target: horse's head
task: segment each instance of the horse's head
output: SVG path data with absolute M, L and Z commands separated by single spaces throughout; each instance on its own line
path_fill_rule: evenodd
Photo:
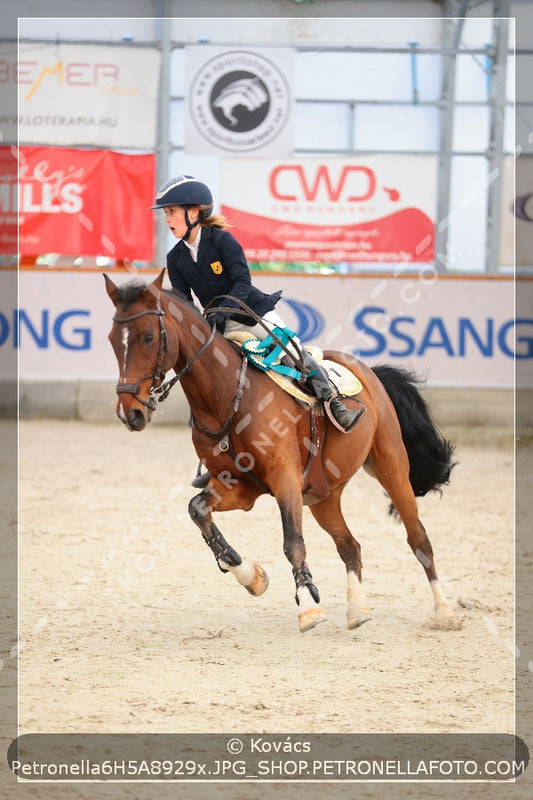
M 162 384 L 166 370 L 170 368 L 167 335 L 163 320 L 164 314 L 161 305 L 161 291 L 164 274 L 164 269 L 150 285 L 132 282 L 117 287 L 108 276 L 104 275 L 107 292 L 115 306 L 116 310 L 109 339 L 115 353 L 119 367 L 119 381 L 116 388 L 118 396 L 116 412 L 120 420 L 132 431 L 142 431 L 150 419 L 156 403 L 152 391 Z

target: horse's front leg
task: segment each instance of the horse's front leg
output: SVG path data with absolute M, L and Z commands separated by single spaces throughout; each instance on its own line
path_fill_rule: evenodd
M 284 493 L 281 497 L 276 497 L 281 513 L 284 539 L 283 550 L 285 555 L 291 564 L 296 587 L 295 599 L 299 609 L 298 619 L 300 632 L 306 632 L 325 620 L 326 616 L 319 604 L 320 600 L 317 588 L 313 582 L 313 578 L 306 560 L 306 548 L 302 533 L 302 500 L 300 491 L 295 491 L 291 494 Z
M 226 540 L 213 521 L 212 516 L 213 506 L 218 506 L 217 510 L 228 510 L 220 507 L 222 496 L 211 482 L 207 488 L 190 500 L 188 510 L 191 518 L 199 528 L 206 543 L 213 553 L 220 569 L 224 573 L 231 572 L 240 584 L 244 586 L 251 595 L 258 596 L 264 593 L 268 586 L 268 577 L 264 570 L 261 566 L 242 557 Z

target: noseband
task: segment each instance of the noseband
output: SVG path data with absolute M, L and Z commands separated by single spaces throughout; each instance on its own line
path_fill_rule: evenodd
M 116 394 L 127 393 L 131 394 L 142 404 L 148 408 L 151 412 L 155 411 L 157 399 L 156 394 L 157 389 L 160 388 L 165 376 L 164 361 L 168 351 L 167 335 L 163 320 L 165 313 L 161 308 L 160 303 L 160 299 L 158 297 L 157 309 L 148 309 L 127 317 L 113 317 L 113 321 L 120 324 L 127 323 L 147 315 L 157 315 L 159 320 L 159 346 L 157 364 L 154 373 L 140 378 L 135 384 L 125 383 L 118 383 L 116 386 Z M 146 401 L 139 397 L 139 394 L 142 382 L 152 379 L 152 384 L 149 391 L 149 400 Z
M 159 328 L 160 334 L 157 364 L 154 373 L 140 378 L 135 384 L 125 383 L 117 383 L 116 388 L 116 394 L 127 393 L 131 394 L 153 413 L 158 402 L 162 402 L 167 397 L 172 387 L 190 368 L 196 359 L 212 344 L 217 328 L 213 327 L 207 340 L 185 365 L 170 381 L 163 383 L 165 376 L 164 364 L 168 351 L 168 341 L 163 319 L 166 312 L 161 309 L 159 296 L 156 309 L 148 309 L 127 317 L 113 317 L 113 321 L 120 324 L 127 323 L 146 315 L 157 315 L 159 320 Z M 149 400 L 145 401 L 138 396 L 140 391 L 141 383 L 151 379 L 152 383 L 149 392 Z

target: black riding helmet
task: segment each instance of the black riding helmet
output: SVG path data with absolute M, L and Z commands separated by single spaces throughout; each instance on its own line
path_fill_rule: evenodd
M 193 227 L 200 224 L 200 219 L 211 215 L 213 207 L 213 200 L 211 192 L 205 184 L 192 176 L 182 175 L 168 180 L 162 185 L 157 193 L 155 203 L 150 209 L 157 209 L 172 206 L 180 206 L 184 208 L 187 231 L 183 239 L 187 240 Z M 189 206 L 208 206 L 200 214 L 197 221 L 191 224 L 187 211 Z

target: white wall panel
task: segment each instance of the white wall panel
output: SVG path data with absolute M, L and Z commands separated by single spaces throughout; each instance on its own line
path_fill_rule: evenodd
M 356 150 L 363 151 L 367 150 L 378 151 L 411 150 L 415 152 L 424 152 L 438 149 L 438 110 L 434 107 L 415 105 L 369 106 L 358 106 L 356 113 L 355 138 L 354 146 Z
M 321 148 L 344 151 L 352 145 L 349 140 L 350 120 L 351 111 L 348 105 L 344 104 L 324 103 L 307 103 L 303 102 L 295 104 L 294 111 L 294 147 L 296 151 L 304 149 L 309 150 L 315 148 L 319 144 Z

